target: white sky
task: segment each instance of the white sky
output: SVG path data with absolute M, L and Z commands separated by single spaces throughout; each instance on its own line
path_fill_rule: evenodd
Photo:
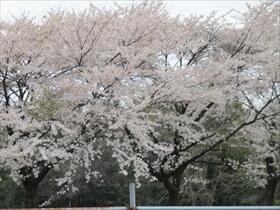
M 42 0 L 31 0 L 27 1 L 23 0 L 0 0 L 0 16 L 1 20 L 11 20 L 12 15 L 16 17 L 24 13 L 30 14 L 31 16 L 40 17 L 44 15 L 44 14 L 51 9 L 73 9 L 79 11 L 85 9 L 91 3 L 97 6 L 109 8 L 112 8 L 114 5 L 113 1 L 107 0 L 48 0 L 50 1 Z M 204 14 L 206 15 L 210 13 L 214 10 L 221 14 L 225 13 L 230 10 L 233 9 L 243 12 L 247 10 L 246 3 L 253 4 L 258 3 L 258 0 L 232 0 L 234 1 L 227 0 L 195 0 L 169 0 L 165 1 L 166 7 L 170 14 L 174 16 L 178 15 L 183 16 L 187 16 L 190 14 Z M 127 5 L 132 3 L 128 0 L 119 0 L 115 2 L 116 2 L 122 5 L 125 4 Z

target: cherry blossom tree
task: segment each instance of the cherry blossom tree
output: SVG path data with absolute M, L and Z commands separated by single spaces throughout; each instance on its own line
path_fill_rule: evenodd
M 279 98 L 279 47 L 278 32 L 279 24 L 278 18 L 279 6 L 274 2 L 267 2 L 253 8 L 249 8 L 249 12 L 242 16 L 243 28 L 224 27 L 221 33 L 216 34 L 216 45 L 211 47 L 209 52 L 200 64 L 196 62 L 191 65 L 186 65 L 181 71 L 153 71 L 154 77 L 153 83 L 147 88 L 139 87 L 131 93 L 132 88 L 123 90 L 122 95 L 126 90 L 130 96 L 131 103 L 127 103 L 117 115 L 118 126 L 124 129 L 126 134 L 114 144 L 119 154 L 114 154 L 121 159 L 122 168 L 132 163 L 135 168 L 135 176 L 151 175 L 165 186 L 169 195 L 169 205 L 175 205 L 179 203 L 179 194 L 183 172 L 195 162 L 221 144 L 230 140 L 239 133 L 252 126 L 256 123 L 279 114 L 278 102 Z M 230 106 L 243 102 L 246 111 L 241 119 L 236 119 L 236 110 L 232 112 L 228 111 Z M 227 31 L 236 33 L 233 39 L 226 35 Z M 210 124 L 214 124 L 216 129 L 210 129 Z M 129 151 L 122 157 L 121 151 Z M 277 107 L 272 111 L 270 106 Z
M 70 166 L 64 177 L 58 180 L 58 185 L 63 186 L 68 189 L 77 166 L 84 165 L 88 166 L 100 153 L 98 146 L 94 146 L 95 139 L 100 131 L 102 120 L 97 119 L 96 123 L 88 123 L 88 114 L 75 108 L 80 101 L 76 94 L 75 89 L 79 89 L 81 93 L 86 90 L 73 79 L 56 77 L 67 73 L 71 70 L 77 70 L 77 67 L 82 65 L 83 60 L 92 49 L 97 35 L 93 33 L 95 24 L 85 30 L 86 26 L 74 25 L 70 27 L 69 20 L 81 24 L 85 14 L 78 17 L 69 13 L 64 16 L 63 12 L 51 13 L 45 22 L 38 24 L 26 17 L 16 20 L 13 24 L 2 23 L 1 34 L 1 98 L 1 127 L 6 128 L 6 137 L 1 144 L 1 164 L 10 171 L 15 181 L 22 183 L 26 191 L 25 207 L 34 207 L 37 187 L 51 169 L 58 169 L 60 164 L 67 162 Z M 77 36 L 76 42 L 70 44 L 76 49 L 68 49 L 60 45 L 61 40 L 64 44 L 68 41 L 60 34 L 61 39 L 57 37 L 57 33 L 68 34 L 68 30 L 73 30 Z M 86 137 L 92 141 L 83 142 L 86 129 L 91 129 L 92 137 L 89 133 Z M 87 172 L 87 178 L 97 174 L 93 171 Z M 56 24 L 62 22 L 61 31 L 57 31 Z M 80 98 L 84 98 L 88 95 L 86 91 Z M 80 52 L 74 55 L 69 52 Z M 70 82 L 77 83 L 75 87 Z
M 242 165 L 245 169 L 248 179 L 252 180 L 256 183 L 256 187 L 263 189 L 263 197 L 259 200 L 265 205 L 273 205 L 275 202 L 275 191 L 280 179 L 279 172 L 279 115 L 274 117 L 266 120 L 263 120 L 247 131 L 248 137 L 247 136 L 248 142 L 243 145 L 250 149 L 252 153 L 248 156 L 248 160 Z M 258 130 L 258 138 L 256 138 L 254 130 Z M 274 105 L 279 106 L 279 101 Z M 272 109 L 277 109 L 278 107 L 272 107 Z
M 127 7 L 118 6 L 115 10 L 109 11 L 96 8 L 92 5 L 82 13 L 62 11 L 52 11 L 37 23 L 26 16 L 11 23 L 1 22 L 0 34 L 1 38 L 0 78 L 1 126 L 6 132 L 5 137 L 0 146 L 0 163 L 10 171 L 13 178 L 24 184 L 26 191 L 26 207 L 35 206 L 34 199 L 39 184 L 51 169 L 59 169 L 60 164 L 67 164 L 69 169 L 63 176 L 57 180 L 63 191 L 76 189 L 70 186 L 78 166 L 83 165 L 88 171 L 87 178 L 97 173 L 90 166 L 102 151 L 104 145 L 112 147 L 114 156 L 119 163 L 121 172 L 125 174 L 127 167 L 133 165 L 136 181 L 142 176 L 153 180 L 157 179 L 168 191 L 169 205 L 179 204 L 183 175 L 194 163 L 220 145 L 231 140 L 239 134 L 252 132 L 256 137 L 256 141 L 260 139 L 258 126 L 263 127 L 259 122 L 271 120 L 279 115 L 279 30 L 279 5 L 275 2 L 265 2 L 249 9 L 247 13 L 240 15 L 240 23 L 238 27 L 225 22 L 226 16 L 218 17 L 214 12 L 209 16 L 191 16 L 183 20 L 169 16 L 160 1 L 142 1 Z
M 101 153 L 95 140 L 107 140 L 111 138 L 110 132 L 105 132 L 111 121 L 107 104 L 112 98 L 112 87 L 121 84 L 122 79 L 131 74 L 124 65 L 126 58 L 121 58 L 119 63 L 117 56 L 111 54 L 112 47 L 120 48 L 120 54 L 129 57 L 130 65 L 136 65 L 155 54 L 148 52 L 155 35 L 157 21 L 163 22 L 163 18 L 157 19 L 157 15 L 161 15 L 161 3 L 144 3 L 130 11 L 120 8 L 115 12 L 102 11 L 92 6 L 87 10 L 79 14 L 62 11 L 52 11 L 37 23 L 26 16 L 11 23 L 1 23 L 1 101 L 3 105 L 1 109 L 1 125 L 6 131 L 6 137 L 1 144 L 1 164 L 10 171 L 15 181 L 22 182 L 26 191 L 25 207 L 34 207 L 37 187 L 51 169 L 58 169 L 60 164 L 66 163 L 70 165 L 69 171 L 65 173 L 65 177 L 58 179 L 58 185 L 64 185 L 67 190 L 78 165 L 83 165 L 90 170 L 91 163 Z M 114 24 L 121 24 L 123 18 L 134 20 L 136 29 L 129 29 L 125 32 L 126 23 L 118 26 L 122 27 L 121 34 Z M 137 49 L 146 42 L 147 49 L 137 57 Z M 116 38 L 131 40 L 131 42 L 124 46 Z M 146 18 L 145 25 L 138 20 L 139 15 Z M 155 22 L 149 27 L 143 28 L 153 18 Z M 88 170 L 87 178 L 97 173 Z M 139 12 L 135 16 L 135 11 Z M 152 12 L 157 12 L 153 16 Z

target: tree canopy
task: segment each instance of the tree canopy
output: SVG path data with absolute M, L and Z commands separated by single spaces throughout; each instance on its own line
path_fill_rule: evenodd
M 22 185 L 25 191 L 25 207 L 33 207 L 38 205 L 36 198 L 39 185 L 52 173 L 57 187 L 56 196 L 69 193 L 78 193 L 79 189 L 74 180 L 82 176 L 86 183 L 94 179 L 102 181 L 102 168 L 96 163 L 102 159 L 102 155 L 109 151 L 121 174 L 131 176 L 140 187 L 141 182 L 156 181 L 167 191 L 167 205 L 179 205 L 184 202 L 185 190 L 196 186 L 195 180 L 210 178 L 212 172 L 228 175 L 221 165 L 231 168 L 266 190 L 263 203 L 273 204 L 277 185 L 280 178 L 279 156 L 280 88 L 280 59 L 279 4 L 275 1 L 266 1 L 248 9 L 247 13 L 237 14 L 238 25 L 227 22 L 227 14 L 220 16 L 213 12 L 208 16 L 192 15 L 183 19 L 171 17 L 165 9 L 162 2 L 154 1 L 142 1 L 126 7 L 119 6 L 114 11 L 97 8 L 92 5 L 87 9 L 79 13 L 60 10 L 50 12 L 39 21 L 26 16 L 16 19 L 12 22 L 0 22 L 0 120 L 1 124 L 0 159 L 1 166 L 12 178 L 15 182 Z M 236 152 L 237 147 L 244 153 L 231 157 L 232 152 Z M 219 165 L 211 169 L 211 160 L 218 161 Z M 214 189 L 212 184 L 204 185 L 208 191 Z M 45 200 L 44 205 L 51 203 L 54 196 Z M 222 159 L 217 154 L 224 154 Z

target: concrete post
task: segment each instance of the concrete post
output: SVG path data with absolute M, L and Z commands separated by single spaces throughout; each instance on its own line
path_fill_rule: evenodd
M 136 209 L 136 198 L 135 187 L 135 183 L 129 183 L 129 205 L 130 209 Z

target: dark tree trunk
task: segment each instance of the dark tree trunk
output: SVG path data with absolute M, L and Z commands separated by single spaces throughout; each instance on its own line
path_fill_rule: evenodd
M 39 185 L 44 178 L 45 177 L 52 166 L 53 165 L 49 165 L 45 166 L 44 163 L 45 162 L 41 162 L 36 165 L 41 166 L 41 169 L 38 175 L 38 176 L 35 177 L 33 173 L 33 171 L 31 167 L 24 167 L 21 169 L 21 173 L 23 176 L 27 176 L 26 178 L 22 180 L 22 183 L 24 187 L 25 191 L 25 200 L 24 205 L 25 203 L 25 208 L 33 208 L 37 207 L 36 197 L 37 195 L 37 190 Z
M 30 182 L 24 182 L 25 194 L 24 202 L 25 208 L 33 208 L 37 207 L 36 199 L 37 195 L 38 184 Z
M 263 197 L 263 201 L 264 205 L 274 205 L 275 203 L 275 193 L 277 185 L 278 180 L 275 178 L 268 178 L 267 182 L 268 182 L 266 186 L 265 187 Z
M 173 178 L 172 176 L 172 180 L 167 180 L 163 183 L 168 193 L 168 197 L 167 204 L 169 206 L 175 206 L 180 205 L 181 198 L 180 197 L 180 191 L 181 181 L 182 173 L 177 173 Z
M 275 173 L 276 172 L 276 168 L 272 165 L 273 163 L 273 157 L 268 157 L 265 159 L 266 165 L 266 167 L 268 175 L 267 179 L 267 183 L 264 190 L 263 199 L 263 204 L 266 205 L 274 205 L 275 201 L 275 193 L 278 181 L 278 178 Z
M 168 200 L 167 205 L 170 206 L 175 206 L 179 205 L 180 201 L 180 199 L 179 192 L 171 191 L 169 192 L 168 190 Z

